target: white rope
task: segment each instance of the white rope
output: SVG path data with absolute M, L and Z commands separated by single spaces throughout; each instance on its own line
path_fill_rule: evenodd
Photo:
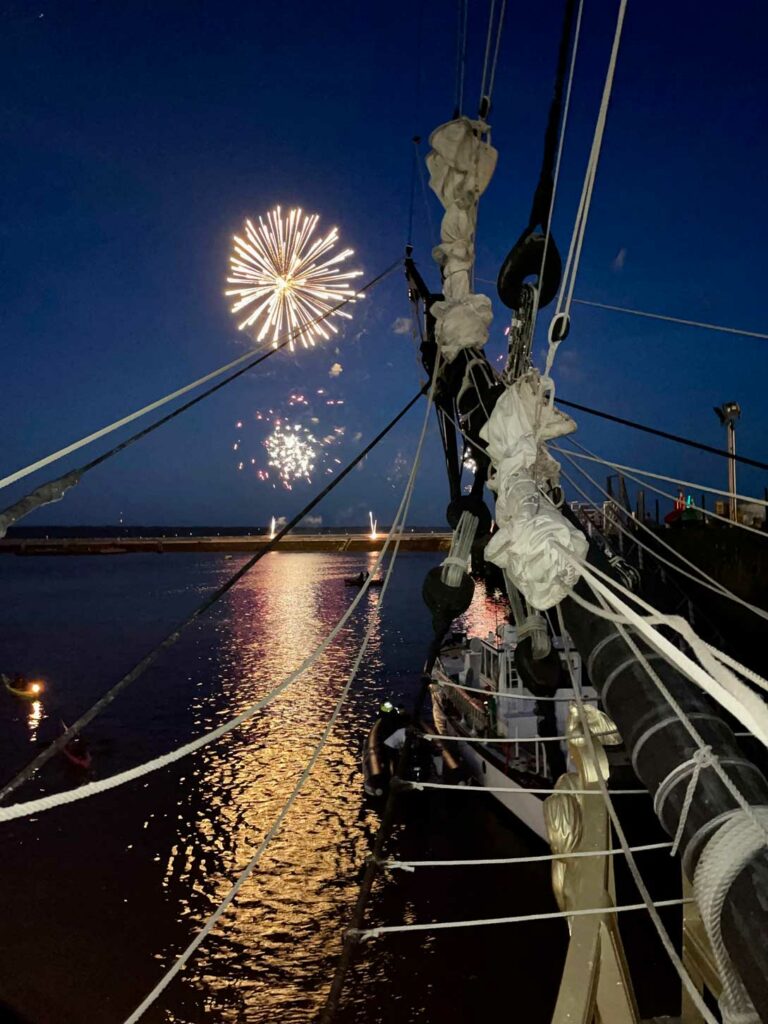
M 707 652 L 719 662 L 734 670 L 758 687 L 768 692 L 768 680 L 739 662 L 733 657 L 702 640 L 686 620 L 679 616 L 662 614 L 639 595 L 633 592 L 612 577 L 595 566 L 590 566 L 591 571 L 601 578 L 604 582 L 614 587 L 648 613 L 648 621 L 653 624 L 660 623 L 678 631 L 697 655 L 700 647 L 705 648 Z M 754 737 L 750 732 L 736 735 L 747 735 Z M 622 616 L 617 616 L 619 621 L 624 621 Z
M 0 489 L 6 487 L 111 433 L 226 373 L 257 355 L 285 343 L 290 339 L 297 336 L 300 330 L 296 329 L 289 332 L 275 342 L 255 347 L 236 359 L 221 366 L 200 378 L 84 437 L 0 479 Z M 322 321 L 354 299 L 348 298 L 339 303 L 332 309 L 316 318 L 315 322 Z
M 759 1024 L 760 1020 L 732 963 L 724 942 L 722 932 L 722 914 L 726 898 L 735 879 L 751 859 L 765 844 L 765 831 L 768 827 L 768 809 L 762 808 L 758 812 L 762 827 L 755 828 L 753 820 L 743 814 L 736 814 L 722 825 L 706 845 L 698 861 L 694 877 L 694 892 L 712 949 L 723 988 L 720 1003 L 724 1024 Z
M 592 145 L 586 169 L 580 202 L 578 208 L 555 314 L 550 327 L 548 348 L 544 376 L 549 377 L 559 342 L 554 339 L 552 326 L 568 320 L 590 207 L 612 90 L 619 47 L 627 4 L 627 0 L 620 0 L 615 32 L 594 133 Z
M 477 743 L 482 744 L 512 744 L 538 742 L 567 742 L 568 736 L 556 736 L 548 737 L 534 736 L 514 738 L 482 737 L 469 737 L 452 735 L 430 734 L 423 734 L 422 738 L 429 741 Z
M 658 675 L 643 652 L 635 642 L 623 623 L 617 623 L 617 630 L 630 651 L 642 666 L 648 676 L 691 737 L 697 748 L 702 749 L 707 745 L 688 716 Z M 711 766 L 724 786 L 744 813 L 749 816 L 756 827 L 762 828 L 761 822 L 736 785 L 720 764 L 719 760 L 714 757 Z M 605 610 L 607 606 L 605 598 L 595 592 Z M 766 845 L 768 845 L 768 827 L 764 828 Z M 601 615 L 601 609 L 593 609 L 595 614 Z M 633 595 L 635 600 L 641 602 L 637 596 Z M 604 617 L 612 615 L 606 611 Z M 613 582 L 620 589 L 620 585 Z
M 593 908 L 571 909 L 562 911 L 494 918 L 387 926 L 383 926 L 362 930 L 351 929 L 348 934 L 356 936 L 361 942 L 379 938 L 383 935 L 400 932 L 427 931 L 521 923 L 536 921 L 564 919 L 583 916 L 608 915 L 615 913 L 647 909 L 645 903 Z M 694 902 L 691 898 L 655 901 L 652 907 L 663 907 L 678 906 Z M 707 1018 L 708 1024 L 718 1024 L 710 1014 Z
M 706 745 L 697 749 L 688 762 L 684 762 L 672 770 L 676 773 L 685 773 L 689 765 L 693 767 L 680 813 L 678 825 L 670 852 L 670 856 L 676 856 L 679 846 L 684 834 L 686 824 L 701 771 L 705 768 L 710 767 L 715 759 L 710 745 Z M 657 794 L 666 788 L 666 779 L 660 784 Z
M 551 788 L 506 787 L 484 786 L 467 786 L 459 784 L 453 784 L 418 782 L 407 780 L 401 780 L 400 785 L 405 789 L 421 791 L 430 789 L 441 790 L 449 790 L 464 793 L 480 794 L 489 792 L 521 794 L 547 795 L 563 791 Z M 636 795 L 649 796 L 646 789 L 616 789 L 610 791 L 614 795 Z M 600 796 L 598 792 L 594 790 L 569 789 L 567 794 Z
M 442 563 L 441 581 L 449 586 L 454 588 L 460 586 L 467 571 L 467 567 L 479 520 L 468 511 L 463 511 L 453 534 L 449 553 Z
M 379 865 L 386 870 L 399 869 L 412 872 L 419 868 L 448 867 L 498 866 L 502 865 L 557 861 L 596 857 L 625 855 L 623 850 L 610 849 L 599 851 L 578 851 L 574 852 L 504 858 L 485 858 L 458 860 L 420 860 L 416 861 L 382 860 Z M 669 849 L 672 844 L 667 842 L 635 846 L 630 848 L 632 853 Z
M 483 68 L 482 73 L 479 104 L 482 104 L 483 97 L 486 95 L 486 84 L 490 55 L 492 35 L 494 19 L 495 0 L 491 0 L 490 5 L 487 35 Z
M 768 748 L 768 709 L 763 700 L 736 677 L 725 665 L 721 664 L 685 621 L 677 616 L 664 616 L 656 612 L 662 622 L 681 633 L 694 650 L 701 664 L 697 664 L 663 635 L 644 616 L 640 615 L 599 579 L 593 567 L 581 562 L 582 576 L 596 592 L 603 596 L 611 607 L 620 614 L 643 635 L 644 639 L 673 666 L 728 711 Z M 767 689 L 768 682 L 763 681 Z
M 660 562 L 697 583 L 743 606 L 761 618 L 768 619 L 768 612 L 744 600 L 679 552 L 665 541 L 654 531 L 639 519 L 634 520 L 635 525 L 653 538 L 655 542 L 671 552 L 674 556 L 697 572 L 701 578 L 696 577 L 660 556 L 654 549 L 641 541 L 620 522 L 620 517 L 616 517 L 615 523 L 622 532 Z M 564 456 L 574 468 L 580 472 L 608 501 L 613 500 L 606 490 L 580 465 L 574 462 L 570 453 L 562 450 Z M 588 503 L 599 512 L 594 502 L 565 471 L 561 470 L 563 476 Z
M 768 536 L 764 531 L 750 527 L 742 523 L 732 521 L 728 518 L 701 507 L 694 502 L 690 507 L 700 512 L 705 516 L 722 522 L 731 527 L 738 528 L 757 535 L 765 540 Z M 635 476 L 627 470 L 624 474 L 630 479 L 656 493 L 673 501 L 677 500 L 677 495 L 672 494 L 657 487 L 645 480 Z M 589 451 L 579 442 L 574 438 L 568 439 L 581 450 L 593 455 L 595 454 Z M 603 460 L 606 466 L 613 466 L 608 460 Z M 557 447 L 558 452 L 563 450 Z
M 32 800 L 0 807 L 0 823 L 44 812 L 65 804 L 70 804 L 118 787 L 171 764 L 220 738 L 246 722 L 275 699 L 315 664 L 346 624 L 370 586 L 393 539 L 399 544 L 399 522 L 405 505 L 410 479 L 414 478 L 419 463 L 415 461 L 399 508 L 370 574 L 345 612 L 322 643 L 304 660 L 298 668 L 275 687 L 263 698 L 227 722 L 184 746 L 120 773 L 71 789 Z M 428 425 L 426 416 L 417 448 L 419 458 Z M 431 409 L 435 375 L 426 410 Z M 439 357 L 436 361 L 436 372 L 440 362 Z
M 224 898 L 192 940 L 148 995 L 126 1020 L 124 1024 L 135 1024 L 163 992 L 172 979 L 178 974 L 232 903 L 240 890 L 255 869 L 259 861 L 290 811 L 319 758 L 345 701 L 363 658 L 372 634 L 378 623 L 382 604 L 394 567 L 402 537 L 402 531 L 409 509 L 427 430 L 439 363 L 438 357 L 421 432 L 412 469 L 389 536 L 394 536 L 397 527 L 395 547 L 386 572 L 378 605 L 378 615 L 372 617 L 347 680 L 330 718 L 308 762 L 285 803 L 259 846 Z
M 583 732 L 595 767 L 598 785 L 615 832 L 625 856 L 627 865 L 659 937 L 685 988 L 707 1024 L 719 1024 L 706 1006 L 701 995 L 686 969 L 656 909 L 659 904 L 654 903 L 637 865 L 609 792 L 595 748 L 595 742 L 590 729 L 581 692 L 580 682 L 573 671 L 569 657 L 565 659 L 571 678 L 577 704 L 583 725 Z M 557 616 L 562 635 L 567 637 L 561 606 L 557 606 Z
M 600 456 L 577 452 L 570 452 L 572 457 L 597 463 L 624 472 L 630 472 L 654 479 L 677 484 L 683 487 L 727 497 L 733 496 L 739 500 L 768 507 L 768 501 L 752 496 L 737 493 L 732 495 L 731 492 L 715 488 L 710 486 L 660 474 L 639 468 L 611 462 Z M 555 445 L 551 446 L 560 453 L 565 454 L 564 450 Z
M 761 339 L 768 340 L 768 334 L 764 333 L 685 319 L 654 313 L 575 298 L 572 301 L 583 305 L 654 319 L 710 330 Z
M 507 699 L 522 700 L 534 702 L 545 701 L 564 702 L 568 702 L 572 700 L 572 696 L 560 697 L 539 697 L 520 694 L 506 693 L 468 686 L 452 682 L 440 680 L 433 680 L 433 683 L 442 687 L 449 687 L 466 692 L 482 694 L 488 697 Z
M 0 489 L 5 487 L 62 458 L 78 450 L 165 405 L 242 364 L 256 355 L 272 347 L 271 343 L 251 349 L 243 355 L 196 380 L 86 436 L 0 479 Z

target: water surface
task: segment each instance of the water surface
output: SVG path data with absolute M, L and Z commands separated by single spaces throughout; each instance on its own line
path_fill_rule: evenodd
M 0 998 L 32 1024 L 119 1024 L 141 1000 L 219 901 L 268 830 L 304 766 L 346 679 L 365 629 L 373 622 L 372 643 L 336 729 L 297 804 L 236 902 L 184 971 L 144 1018 L 149 1022 L 310 1022 L 322 1004 L 378 821 L 377 811 L 362 799 L 359 748 L 383 697 L 414 698 L 431 624 L 420 597 L 423 574 L 439 560 L 434 554 L 403 554 L 399 559 L 380 620 L 380 592 L 370 591 L 348 626 L 310 672 L 245 727 L 166 770 L 112 792 L 2 828 Z M 31 707 L 0 692 L 0 770 L 4 781 L 138 660 L 204 597 L 238 567 L 246 557 L 212 554 L 78 558 L 0 558 L 0 648 L 3 670 L 33 672 L 48 683 L 43 702 Z M 342 579 L 373 563 L 374 555 L 290 554 L 271 553 L 87 730 L 95 762 L 90 777 L 110 775 L 173 748 L 229 719 L 281 681 L 327 634 L 355 594 Z M 560 922 L 390 937 L 362 947 L 349 977 L 339 1022 L 473 1021 L 512 1003 L 531 1023 L 548 1020 L 556 989 L 565 930 Z M 553 909 L 548 870 L 538 867 L 398 872 L 377 882 L 367 917 L 370 924 L 489 917 Z M 535 841 L 485 795 L 410 794 L 403 802 L 390 851 L 401 858 L 509 856 L 541 851 Z M 79 785 L 83 774 L 58 758 L 13 799 Z M 467 619 L 477 633 L 494 628 L 503 611 L 479 591 Z

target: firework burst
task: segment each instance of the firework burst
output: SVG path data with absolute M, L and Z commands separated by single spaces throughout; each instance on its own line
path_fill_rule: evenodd
M 311 474 L 314 469 L 318 442 L 309 430 L 297 424 L 293 425 L 277 421 L 273 431 L 264 442 L 268 457 L 268 465 L 274 469 L 285 487 L 292 490 L 293 483 L 301 479 L 311 482 Z
M 339 237 L 336 227 L 324 237 L 315 234 L 319 216 L 304 214 L 301 209 L 290 210 L 285 218 L 277 206 L 255 225 L 248 219 L 245 224 L 245 238 L 234 236 L 234 252 L 230 259 L 231 271 L 226 283 L 235 286 L 224 293 L 228 296 L 237 296 L 231 312 L 248 314 L 238 325 L 241 330 L 254 329 L 258 342 L 268 338 L 275 347 L 283 334 L 288 336 L 291 351 L 299 339 L 304 347 L 314 346 L 316 339 L 327 339 L 339 330 L 332 321 L 336 317 L 351 319 L 349 312 L 333 308 L 342 302 L 362 298 L 349 283 L 362 274 L 359 270 L 342 272 L 341 265 L 354 253 L 350 248 L 331 255 Z

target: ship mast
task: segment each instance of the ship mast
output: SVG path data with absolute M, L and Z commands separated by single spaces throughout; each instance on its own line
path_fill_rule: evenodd
M 768 804 L 768 783 L 759 768 L 745 757 L 727 720 L 676 667 L 664 660 L 635 630 L 620 626 L 590 611 L 595 595 L 582 577 L 558 603 L 564 623 L 608 714 L 616 723 L 637 775 L 654 799 L 654 809 L 663 828 L 676 840 L 685 874 L 692 882 L 702 856 L 746 814 L 765 815 Z M 404 263 L 410 298 L 422 318 L 421 359 L 430 379 L 440 358 L 435 399 L 448 472 L 450 498 L 448 521 L 455 529 L 459 511 L 471 510 L 479 516 L 489 467 L 488 424 L 500 398 L 531 371 L 531 344 L 537 313 L 553 300 L 562 276 L 560 258 L 550 230 L 553 195 L 553 177 L 575 4 L 568 2 L 560 52 L 556 86 L 547 127 L 542 170 L 528 222 L 501 269 L 498 283 L 499 297 L 515 312 L 504 378 L 496 376 L 480 345 L 446 348 L 436 311 L 443 315 L 455 297 L 449 257 L 443 260 L 443 293 L 431 292 L 416 266 L 409 246 Z M 768 848 L 762 836 L 726 883 L 719 922 L 725 949 L 761 1021 L 768 1022 L 768 946 L 759 939 L 768 932 Z M 571 528 L 585 538 L 586 563 L 624 585 L 628 578 L 615 570 L 617 559 L 607 560 L 603 547 L 588 539 L 576 517 L 565 505 L 560 509 Z M 470 495 L 460 495 L 459 433 L 475 454 L 478 468 Z M 452 123 L 458 133 L 461 122 L 480 140 L 488 105 L 477 123 L 461 117 Z M 549 338 L 557 346 L 568 333 L 568 318 L 561 316 L 554 323 Z M 727 786 L 713 764 L 724 767 L 732 786 Z M 432 137 L 450 134 L 450 125 L 440 127 Z M 451 208 L 437 190 L 450 218 Z M 696 740 L 691 735 L 690 722 L 695 721 Z M 699 757 L 703 745 L 709 756 Z

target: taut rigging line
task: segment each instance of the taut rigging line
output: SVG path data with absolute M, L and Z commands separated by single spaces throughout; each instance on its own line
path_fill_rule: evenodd
M 0 512 L 0 538 L 4 535 L 8 527 L 41 506 L 60 500 L 69 489 L 77 484 L 85 474 L 224 387 L 288 345 L 296 337 L 296 331 L 292 331 L 275 346 L 260 354 L 214 385 L 84 465 L 40 486 Z M 252 352 L 245 355 L 190 384 L 88 436 L 61 449 L 1 479 L 0 489 L 67 455 L 176 398 L 239 364 Z M 402 263 L 399 258 L 361 287 L 360 292 L 364 293 L 396 269 Z M 345 299 L 311 323 L 321 322 L 353 300 Z
M 0 800 L 17 789 L 79 733 L 126 688 L 145 673 L 163 652 L 173 646 L 187 628 L 205 614 L 266 554 L 275 548 L 283 537 L 291 530 L 345 478 L 406 414 L 429 388 L 429 384 L 425 384 L 400 411 L 341 471 L 338 475 L 237 571 L 210 595 L 184 620 L 100 698 L 55 740 L 35 757 L 0 790 Z

